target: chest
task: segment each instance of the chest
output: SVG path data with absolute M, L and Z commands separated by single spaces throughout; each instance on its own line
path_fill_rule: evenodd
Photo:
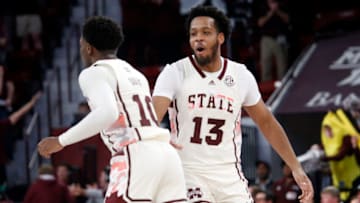
M 221 79 L 214 76 L 200 77 L 194 74 L 194 75 L 184 78 L 181 86 L 178 90 L 176 94 L 177 101 L 181 108 L 191 110 L 201 110 L 206 109 L 212 111 L 218 111 L 225 112 L 233 114 L 234 113 L 236 114 L 241 108 L 241 104 L 243 100 L 245 92 L 241 91 L 241 87 L 236 82 L 235 77 L 228 75 Z

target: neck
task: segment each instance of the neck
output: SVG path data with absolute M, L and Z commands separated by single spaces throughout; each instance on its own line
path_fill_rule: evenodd
M 97 53 L 99 54 L 95 56 L 93 60 L 93 63 L 99 60 L 114 59 L 118 58 L 115 53 L 111 52 L 112 53 L 106 52 L 102 53 Z
M 203 65 L 200 65 L 195 59 L 196 63 L 200 69 L 208 72 L 215 72 L 220 70 L 222 66 L 221 60 L 220 56 L 215 57 L 215 60 L 212 61 L 207 64 Z

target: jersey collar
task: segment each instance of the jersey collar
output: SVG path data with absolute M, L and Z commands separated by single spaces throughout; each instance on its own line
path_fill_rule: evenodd
M 195 62 L 195 61 L 192 55 L 190 56 L 189 57 L 189 58 L 193 66 L 203 79 L 204 78 L 206 77 L 206 74 L 199 68 Z M 223 67 L 219 75 L 218 76 L 219 81 L 220 79 L 221 81 L 224 76 L 227 68 L 227 59 L 225 58 L 223 58 Z

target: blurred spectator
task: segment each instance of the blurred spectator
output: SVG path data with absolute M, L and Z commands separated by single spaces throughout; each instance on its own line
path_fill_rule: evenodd
M 306 173 L 310 173 L 314 171 L 320 170 L 322 166 L 323 165 L 319 163 L 322 161 L 320 160 L 324 158 L 324 152 L 320 145 L 316 144 L 313 144 L 310 148 L 310 149 L 305 152 L 305 153 L 298 156 L 297 157 L 297 158 L 302 165 Z
M 42 22 L 39 14 L 40 12 L 40 8 L 37 1 L 21 0 L 15 0 L 16 4 L 16 17 L 16 36 L 19 38 L 21 47 L 23 49 L 29 49 L 32 42 L 33 47 L 37 50 L 42 50 L 42 42 L 41 38 L 42 30 Z
M 82 188 L 80 185 L 76 185 L 72 190 L 73 195 L 78 196 L 80 195 L 86 197 L 87 199 L 86 203 L 100 203 L 104 202 L 104 199 L 106 191 L 108 186 L 110 173 L 110 168 L 111 167 L 107 166 L 101 172 L 98 179 L 98 183 L 94 183 L 86 186 L 86 188 Z
M 7 29 L 7 25 L 5 21 L 5 17 L 4 16 L 0 16 L 0 64 L 4 63 L 5 61 L 8 49 L 7 49 L 9 41 L 9 33 Z
M 249 180 L 249 185 L 255 185 L 259 187 L 262 190 L 268 193 L 271 193 L 272 191 L 273 182 L 271 178 L 271 170 L 270 165 L 266 162 L 261 160 L 256 162 L 256 175 L 255 180 Z
M 180 12 L 182 15 L 186 15 L 190 12 L 191 8 L 201 5 L 211 5 L 217 8 L 223 12 L 227 15 L 227 10 L 226 1 L 222 0 L 191 0 L 193 1 L 185 0 L 179 0 L 180 2 L 181 7 L 180 8 Z
M 288 15 L 281 6 L 279 0 L 267 0 L 267 6 L 266 10 L 262 13 L 257 22 L 260 29 L 261 34 L 260 49 L 261 77 L 261 81 L 280 80 L 284 75 L 286 71 L 287 67 L 287 38 L 286 36 L 288 31 L 289 21 L 289 17 Z M 276 72 L 277 78 L 273 78 L 272 76 L 273 57 L 275 57 L 276 65 Z
M 259 192 L 260 191 L 262 190 L 256 185 L 249 185 L 248 190 L 249 188 L 249 193 L 250 193 L 253 199 L 255 199 L 255 194 Z
M 31 185 L 26 194 L 24 199 L 24 203 L 66 203 L 71 203 L 72 201 L 68 190 L 65 186 L 58 184 L 55 178 L 53 168 L 51 165 L 41 165 L 38 170 L 39 174 L 38 179 Z
M 67 186 L 71 184 L 70 171 L 70 166 L 66 164 L 59 164 L 56 168 L 56 179 L 58 184 L 60 185 Z
M 275 182 L 273 186 L 273 192 L 274 198 L 276 203 L 295 203 L 299 202 L 298 197 L 301 193 L 301 191 L 299 187 L 296 183 L 292 175 L 291 169 L 284 163 L 282 163 L 283 177 Z
M 360 100 L 358 99 L 351 99 L 348 104 L 346 102 L 344 105 L 345 113 L 348 112 L 350 112 L 347 114 L 351 114 L 348 117 L 352 123 L 354 127 L 357 132 L 360 132 Z M 354 154 L 357 162 L 360 167 L 360 137 L 359 133 L 354 133 L 356 134 L 352 134 L 351 141 L 352 147 L 354 150 Z
M 9 153 L 13 153 L 11 152 L 6 151 L 7 148 L 5 140 L 5 136 L 9 130 L 11 128 L 28 112 L 32 109 L 38 99 L 40 98 L 41 94 L 42 93 L 38 92 L 32 97 L 30 101 L 29 101 L 20 108 L 14 112 L 9 115 L 8 117 L 1 119 L 0 120 L 0 185 L 6 182 L 6 170 L 5 166 L 9 159 Z
M 332 186 L 327 186 L 329 187 L 325 187 L 321 192 L 321 203 L 339 203 L 341 202 L 340 197 L 340 193 L 339 191 L 336 187 Z
M 72 121 L 71 126 L 75 125 L 76 124 L 86 116 L 90 111 L 90 109 L 87 102 L 80 102 L 78 105 L 77 113 L 76 111 L 74 114 L 73 123 Z
M 273 202 L 273 197 L 268 193 L 262 190 L 257 191 L 254 195 L 254 203 L 273 203 L 274 201 Z
M 0 64 L 0 119 L 7 117 L 12 108 L 14 96 L 15 88 L 13 81 L 9 78 L 6 70 L 5 66 Z
M 349 199 L 349 202 L 352 203 L 360 203 L 360 183 L 358 183 L 355 187 L 355 183 L 353 189 L 351 193 L 351 195 Z
M 338 109 L 334 111 L 329 111 L 325 116 L 322 123 L 321 139 L 325 154 L 324 160 L 328 161 L 331 169 L 333 185 L 339 189 L 341 199 L 345 201 L 350 196 L 348 190 L 351 189 L 353 184 L 356 179 L 360 179 L 360 165 L 356 162 L 359 154 L 359 143 L 357 139 L 359 136 L 359 126 L 357 120 L 359 119 L 360 111 L 360 101 L 356 99 L 344 104 L 344 109 Z

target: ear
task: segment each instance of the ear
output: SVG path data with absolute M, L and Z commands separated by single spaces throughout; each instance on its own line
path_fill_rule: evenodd
M 88 43 L 86 43 L 86 51 L 88 55 L 92 55 L 93 51 L 93 47 Z
M 220 32 L 217 37 L 220 45 L 222 45 L 224 43 L 225 39 L 224 33 L 222 32 Z

